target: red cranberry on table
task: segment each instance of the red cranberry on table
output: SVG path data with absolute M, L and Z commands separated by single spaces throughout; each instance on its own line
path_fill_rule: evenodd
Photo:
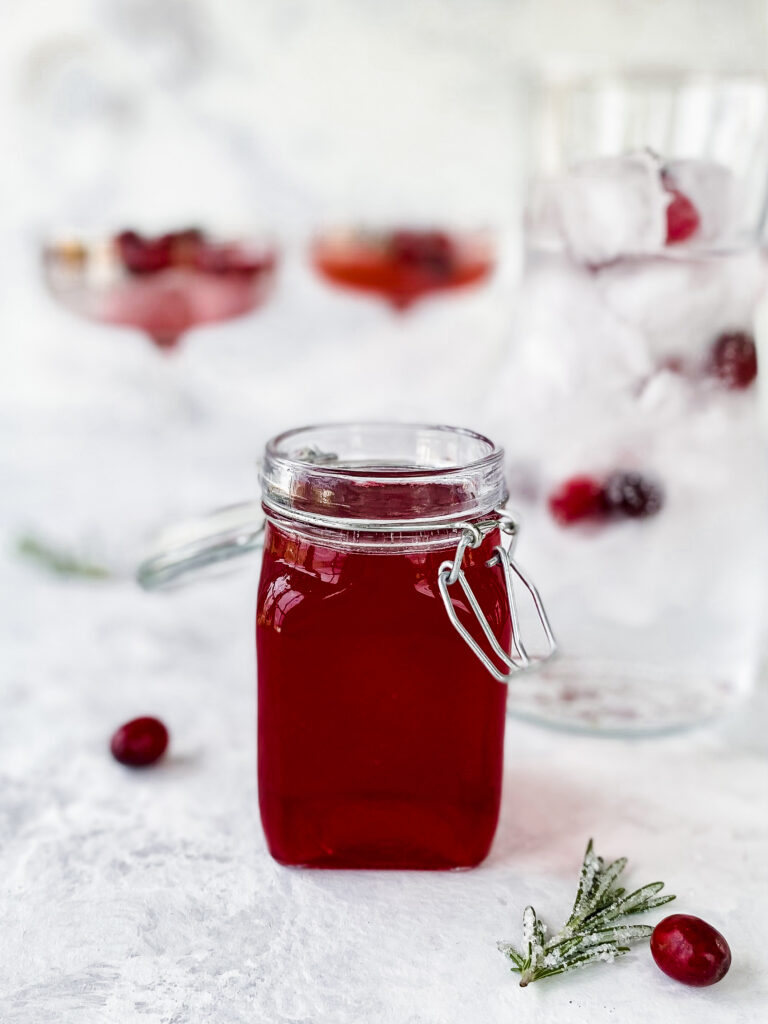
M 715 341 L 710 352 L 707 368 L 710 374 L 716 377 L 729 389 L 743 389 L 749 386 L 755 378 L 758 370 L 756 346 L 752 335 L 744 331 L 734 331 L 721 334 Z
M 134 767 L 146 766 L 160 760 L 168 745 L 169 737 L 167 729 L 161 721 L 153 717 L 139 717 L 124 724 L 113 734 L 110 746 L 112 755 L 122 764 Z
M 666 238 L 667 244 L 675 244 L 685 242 L 693 236 L 700 226 L 700 218 L 696 208 L 689 198 L 677 189 L 665 186 L 667 191 L 671 197 L 666 212 L 667 227 Z
M 615 472 L 608 477 L 603 486 L 603 500 L 605 509 L 608 514 L 631 518 L 645 518 L 657 513 L 663 505 L 663 492 L 657 483 L 637 472 Z
M 727 941 L 716 929 L 698 917 L 675 913 L 661 921 L 654 929 L 650 942 L 652 955 L 659 968 L 670 977 L 685 984 L 699 987 L 712 985 L 721 980 L 729 970 L 731 963 L 731 953 Z

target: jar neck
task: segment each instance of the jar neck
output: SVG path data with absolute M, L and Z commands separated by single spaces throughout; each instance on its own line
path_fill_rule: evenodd
M 268 523 L 282 533 L 296 537 L 306 542 L 341 550 L 388 554 L 409 553 L 417 551 L 442 551 L 455 548 L 468 524 L 498 522 L 500 514 L 494 510 L 485 515 L 477 515 L 462 519 L 390 521 L 341 520 L 337 518 L 314 516 L 280 509 L 263 502 L 262 506 Z

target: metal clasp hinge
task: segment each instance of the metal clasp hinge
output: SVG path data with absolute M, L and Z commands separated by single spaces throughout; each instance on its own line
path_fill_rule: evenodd
M 518 530 L 516 521 L 506 511 L 499 511 L 496 517 L 476 523 L 461 524 L 462 532 L 453 561 L 443 561 L 438 570 L 438 587 L 450 621 L 456 630 L 495 679 L 507 684 L 514 675 L 523 670 L 542 663 L 554 655 L 557 645 L 545 610 L 537 589 L 533 583 L 512 558 Z M 495 547 L 493 557 L 485 564 L 488 569 L 499 563 L 503 571 L 511 624 L 513 653 L 505 651 L 493 631 L 465 575 L 462 564 L 466 550 L 478 548 L 486 535 L 495 528 L 511 538 L 507 550 L 500 544 Z M 521 638 L 517 602 L 515 594 L 513 575 L 517 577 L 529 593 L 546 638 L 548 649 L 544 655 L 530 656 Z M 459 619 L 448 589 L 458 582 L 472 611 L 497 660 L 507 667 L 506 673 L 499 669 Z

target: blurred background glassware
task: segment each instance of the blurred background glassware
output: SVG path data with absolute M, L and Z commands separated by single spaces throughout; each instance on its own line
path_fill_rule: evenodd
M 751 244 L 763 230 L 768 200 L 768 86 L 764 75 L 756 73 L 692 72 L 670 69 L 642 69 L 574 78 L 546 77 L 535 91 L 531 160 L 538 180 L 557 177 L 581 162 L 649 148 L 665 160 L 694 159 L 721 165 L 729 170 L 733 184 L 732 233 L 729 239 Z
M 437 228 L 397 226 L 388 230 L 383 228 L 331 229 L 317 232 L 311 244 L 311 259 L 317 274 L 334 285 L 383 298 L 397 311 L 404 312 L 421 299 L 440 293 L 450 293 L 487 281 L 495 267 L 495 251 L 490 232 L 461 230 L 450 231 Z
M 97 238 L 61 237 L 43 245 L 43 266 L 46 284 L 53 297 L 73 312 L 95 322 L 134 327 L 144 332 L 160 350 L 174 349 L 187 331 L 199 325 L 222 322 L 254 311 L 265 302 L 273 286 L 277 263 L 277 247 L 268 240 L 220 239 L 195 228 L 149 237 L 130 230 Z
M 538 178 L 529 202 L 526 268 L 513 348 L 497 384 L 492 417 L 507 419 L 503 435 L 510 458 L 510 491 L 525 526 L 521 557 L 536 563 L 562 653 L 559 660 L 519 684 L 509 712 L 546 724 L 595 732 L 634 735 L 675 730 L 718 717 L 751 689 L 757 669 L 762 629 L 768 473 L 759 421 L 754 315 L 768 275 L 758 242 L 764 226 L 768 167 L 768 88 L 761 77 L 664 73 L 613 74 L 567 82 L 544 82 L 539 99 Z

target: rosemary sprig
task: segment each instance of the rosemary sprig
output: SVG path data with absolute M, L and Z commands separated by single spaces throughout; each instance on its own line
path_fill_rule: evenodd
M 652 929 L 649 925 L 620 923 L 620 918 L 645 912 L 674 900 L 674 895 L 658 895 L 664 883 L 656 881 L 627 894 L 626 889 L 616 884 L 627 863 L 627 858 L 620 858 L 606 865 L 595 853 L 591 838 L 585 853 L 573 908 L 565 925 L 551 939 L 546 939 L 546 926 L 539 920 L 533 907 L 526 907 L 523 916 L 522 951 L 506 941 L 497 943 L 499 950 L 512 961 L 511 971 L 520 974 L 520 986 L 524 987 L 534 981 L 553 976 L 600 961 L 610 961 L 629 952 L 630 944 L 650 937 Z
M 59 548 L 56 548 L 41 540 L 31 535 L 23 535 L 17 540 L 16 549 L 20 556 L 61 577 L 77 577 L 91 579 L 107 579 L 110 575 L 109 569 L 81 558 Z

